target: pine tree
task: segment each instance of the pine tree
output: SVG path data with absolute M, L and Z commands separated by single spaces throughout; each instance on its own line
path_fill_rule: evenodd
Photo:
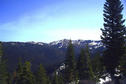
M 78 72 L 79 76 L 79 79 L 82 80 L 94 80 L 94 73 L 92 68 L 91 57 L 90 59 L 90 54 L 89 49 L 87 44 L 85 49 L 81 49 L 80 55 L 78 60 L 77 67 Z
M 64 84 L 64 83 L 63 79 L 62 74 L 60 74 L 56 72 L 55 72 L 53 77 L 52 84 Z
M 12 76 L 9 72 L 7 75 L 8 79 L 7 77 L 7 84 L 12 84 Z
M 119 68 L 121 73 L 125 78 L 126 76 L 126 50 L 125 48 L 125 53 L 121 58 L 120 63 L 120 67 Z
M 89 80 L 94 80 L 94 73 L 92 67 L 90 54 L 88 45 L 86 45 L 85 51 L 85 55 L 87 58 L 87 64 L 89 77 Z
M 23 73 L 24 77 L 26 80 L 26 82 L 24 83 L 29 84 L 35 84 L 35 78 L 32 72 L 31 71 L 31 63 L 28 61 L 26 61 L 24 66 Z
M 48 84 L 48 79 L 46 73 L 46 71 L 42 65 L 41 63 L 40 65 L 37 73 L 36 82 L 37 80 L 37 84 Z
M 0 63 L 2 63 L 2 58 L 3 54 L 2 47 L 2 43 L 0 41 Z
M 79 78 L 80 80 L 89 79 L 88 67 L 87 60 L 87 55 L 86 57 L 84 49 L 81 49 L 80 55 L 77 63 L 77 67 Z
M 22 72 L 23 74 L 23 65 L 21 61 L 21 59 L 19 59 L 19 62 L 17 67 L 18 67 L 16 71 L 18 72 L 16 73 L 20 75 Z
M 64 72 L 65 76 L 65 82 L 72 82 L 76 80 L 76 76 L 75 78 L 76 74 L 76 63 L 74 55 L 74 51 L 73 46 L 70 40 L 66 53 L 65 66 L 65 74 Z
M 96 52 L 98 53 L 96 53 L 93 55 L 93 59 L 91 60 L 92 64 L 93 72 L 94 72 L 95 80 L 98 82 L 100 78 L 102 78 L 104 75 L 105 71 L 105 67 L 103 65 L 103 60 L 102 62 L 103 58 L 100 54 L 101 53 Z
M 23 71 L 20 76 L 20 81 L 16 84 L 35 84 L 35 78 L 32 72 L 31 71 L 31 63 L 28 61 L 26 61 L 23 67 Z M 21 71 L 20 69 L 19 71 Z
M 2 63 L 0 63 L 0 84 L 8 84 L 7 78 L 8 80 L 8 75 L 6 63 L 5 61 L 2 61 Z
M 23 71 L 23 65 L 21 61 L 21 59 L 20 59 L 18 64 L 17 69 L 15 73 L 15 77 L 14 78 L 15 84 L 21 84 Z
M 52 84 L 60 84 L 59 81 L 58 75 L 56 71 L 53 78 Z
M 59 74 L 58 77 L 59 84 L 64 84 L 64 82 L 62 74 Z
M 8 74 L 7 69 L 6 62 L 7 61 L 3 60 L 2 54 L 3 56 L 2 47 L 2 43 L 0 41 L 0 84 L 8 84 L 8 81 L 6 81 L 10 78 L 8 78 Z
M 115 68 L 116 69 L 118 67 L 120 58 L 121 57 L 123 56 L 125 49 L 124 51 L 125 37 L 126 32 L 125 30 L 125 26 L 122 24 L 126 21 L 124 20 L 123 19 L 123 15 L 121 13 L 123 9 L 123 6 L 120 0 L 106 0 L 105 4 L 104 5 L 104 29 L 100 29 L 102 30 L 102 34 L 101 38 L 103 43 L 106 48 L 103 54 L 104 60 L 104 64 L 108 73 L 110 73 L 110 74 L 113 80 L 114 76 L 114 75 L 116 72 Z

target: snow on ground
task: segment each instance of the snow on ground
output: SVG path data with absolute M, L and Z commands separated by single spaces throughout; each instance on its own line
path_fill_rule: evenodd
M 108 77 L 106 77 L 105 80 L 101 78 L 100 77 L 100 81 L 99 84 L 104 84 L 104 83 L 112 80 Z
M 94 42 L 89 43 L 89 45 L 97 45 L 97 42 L 93 41 Z

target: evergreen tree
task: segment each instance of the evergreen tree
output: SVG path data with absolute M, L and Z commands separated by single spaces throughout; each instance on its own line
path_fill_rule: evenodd
M 16 73 L 20 75 L 22 72 L 23 74 L 23 65 L 21 61 L 21 59 L 19 59 L 19 62 L 17 67 L 18 67 L 16 71 L 18 72 Z
M 65 76 L 65 82 L 72 82 L 76 80 L 76 76 L 75 78 L 76 74 L 76 65 L 74 53 L 73 45 L 72 44 L 70 40 L 66 53 L 65 66 L 65 74 L 64 72 Z
M 87 56 L 85 54 L 84 48 L 83 50 L 82 48 L 80 54 L 77 64 L 78 75 L 80 80 L 89 79 L 88 67 L 87 60 Z
M 102 62 L 103 58 L 100 54 L 101 53 L 96 53 L 93 55 L 93 59 L 91 60 L 92 64 L 93 72 L 94 72 L 95 80 L 98 82 L 100 78 L 103 78 L 105 71 L 105 67 L 103 65 L 103 60 Z
M 3 60 L 0 64 L 0 84 L 8 84 L 8 80 L 7 82 L 8 78 L 8 74 L 6 64 L 5 60 L 4 62 Z
M 64 84 L 63 78 L 61 74 L 58 74 L 56 71 L 53 78 L 52 84 Z
M 31 71 L 31 63 L 28 61 L 26 61 L 24 65 L 23 74 L 24 80 L 25 78 L 24 84 L 35 84 L 35 78 L 32 72 Z
M 6 84 L 12 84 L 12 76 L 9 72 L 7 75 L 8 79 L 7 80 L 8 83 Z
M 52 84 L 60 84 L 59 81 L 58 75 L 56 71 L 53 78 Z
M 20 80 L 16 84 L 35 84 L 35 79 L 33 73 L 31 72 L 31 63 L 28 61 L 25 62 L 24 66 L 23 66 L 23 70 L 22 73 L 20 74 L 20 78 L 19 78 Z M 19 73 L 21 70 L 19 70 Z M 21 69 L 21 68 L 20 69 Z
M 7 61 L 3 60 L 2 54 L 3 56 L 2 47 L 2 43 L 0 41 L 0 84 L 8 84 L 8 81 L 6 81 L 10 78 L 8 78 L 8 74 L 7 69 L 6 62 Z
M 14 80 L 16 84 L 21 84 L 23 71 L 23 65 L 21 61 L 21 59 L 20 59 L 18 64 L 17 69 L 15 73 Z
M 125 30 L 125 26 L 122 24 L 126 21 L 124 20 L 123 19 L 123 15 L 121 13 L 123 9 L 123 6 L 120 0 L 106 0 L 105 4 L 104 5 L 104 29 L 100 29 L 102 30 L 102 34 L 101 38 L 103 43 L 106 48 L 103 54 L 104 60 L 104 64 L 108 73 L 110 73 L 112 80 L 114 77 L 114 73 L 115 75 L 116 71 L 115 69 L 118 67 L 120 58 L 121 57 L 123 56 L 125 49 L 124 51 L 125 37 L 126 32 Z
M 85 51 L 85 55 L 87 59 L 87 64 L 88 70 L 89 80 L 94 80 L 94 73 L 92 67 L 90 54 L 88 45 L 86 45 Z
M 121 58 L 120 63 L 120 67 L 119 68 L 121 73 L 125 78 L 126 76 L 126 50 L 125 53 Z
M 61 73 L 59 76 L 58 74 L 59 84 L 64 84 L 64 81 Z
M 37 74 L 36 78 L 37 84 L 48 84 L 48 77 L 47 79 L 46 71 L 42 65 L 43 64 L 40 64 Z
M 2 42 L 0 42 L 0 63 L 2 63 L 2 58 L 3 54 L 2 47 Z

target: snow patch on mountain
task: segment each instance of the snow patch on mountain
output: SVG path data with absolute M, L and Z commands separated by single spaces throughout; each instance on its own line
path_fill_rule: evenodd
M 59 41 L 54 41 L 48 44 L 52 45 L 56 45 L 61 42 Z
M 99 44 L 94 41 L 93 40 L 90 44 L 89 42 L 89 45 L 96 45 Z
M 95 49 L 101 47 L 102 45 L 101 41 L 87 40 L 71 40 L 72 44 L 75 46 L 83 46 L 84 47 L 87 43 L 89 45 L 90 49 L 94 49 L 95 47 Z M 52 46 L 57 46 L 59 48 L 64 48 L 62 47 L 67 48 L 68 45 L 70 40 L 66 39 L 64 39 L 62 40 L 54 41 L 48 44 Z
M 80 40 L 71 40 L 71 41 L 74 46 L 84 48 L 87 43 L 89 45 L 89 49 L 92 49 L 90 50 L 95 49 L 96 49 L 103 46 L 104 45 L 100 42 L 102 41 L 90 40 L 84 40 L 78 39 Z M 26 43 L 38 45 L 42 46 L 46 44 L 50 46 L 54 46 L 58 48 L 67 48 L 68 45 L 70 40 L 68 39 L 64 39 L 62 40 L 54 41 L 49 43 L 37 42 L 32 41 L 28 42 L 23 42 L 21 43 Z M 13 42 L 10 44 L 14 45 L 17 43 Z M 22 42 L 17 42 L 20 43 Z
M 35 44 L 40 45 L 41 45 L 41 46 L 45 44 L 46 43 L 41 42 L 37 42 L 32 41 L 28 42 L 25 43 Z

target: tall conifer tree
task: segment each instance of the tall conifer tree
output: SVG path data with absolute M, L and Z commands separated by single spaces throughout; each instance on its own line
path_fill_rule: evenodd
M 47 79 L 46 71 L 42 65 L 43 64 L 40 64 L 37 74 L 36 78 L 37 84 L 48 84 L 48 77 Z
M 94 73 L 95 79 L 97 82 L 101 80 L 98 80 L 103 77 L 104 77 L 105 69 L 104 65 L 103 64 L 103 60 L 102 62 L 103 58 L 100 54 L 101 53 L 96 52 L 98 53 L 96 53 L 93 55 L 93 59 L 91 60 L 92 64 L 93 71 Z
M 94 74 L 92 69 L 92 65 L 91 61 L 90 54 L 88 47 L 88 46 L 87 44 L 85 49 L 81 49 L 80 55 L 78 60 L 77 67 L 78 73 L 79 75 L 79 79 L 82 80 L 94 80 Z
M 32 72 L 31 71 L 31 63 L 28 61 L 26 61 L 23 67 L 23 72 L 21 73 L 20 80 L 17 84 L 35 84 L 35 78 Z
M 8 78 L 9 80 L 8 75 L 7 68 L 5 60 L 4 61 L 2 55 L 3 57 L 2 47 L 2 43 L 0 41 L 0 84 L 8 84 L 8 80 L 7 82 Z
M 88 45 L 86 45 L 85 51 L 85 55 L 87 59 L 87 64 L 89 77 L 89 80 L 94 80 L 94 73 L 92 68 L 91 59 L 90 55 L 91 57 Z
M 53 79 L 52 84 L 59 84 L 59 80 L 57 72 L 55 72 L 54 75 Z
M 124 20 L 123 19 L 123 15 L 121 14 L 123 9 L 123 6 L 120 0 L 106 0 L 105 4 L 104 5 L 104 29 L 100 29 L 102 30 L 102 34 L 101 38 L 103 43 L 106 48 L 103 54 L 104 60 L 104 64 L 109 74 L 110 73 L 113 80 L 114 76 L 114 75 L 116 72 L 115 68 L 116 69 L 118 67 L 120 58 L 121 57 L 123 56 L 125 49 L 124 51 L 125 38 L 126 30 L 124 25 L 122 24 L 126 21 Z
M 16 70 L 15 75 L 16 75 L 14 79 L 15 80 L 15 84 L 20 84 L 22 80 L 23 69 L 23 65 L 21 61 L 21 59 L 20 59 Z
M 61 73 L 60 75 L 59 73 L 58 77 L 59 81 L 58 79 L 59 83 L 60 84 L 64 84 L 64 80 Z
M 76 64 L 75 59 L 73 46 L 71 41 L 70 40 L 66 53 L 65 66 L 65 81 L 68 82 L 72 82 L 76 80 Z
M 84 48 L 83 50 L 82 48 L 80 54 L 77 64 L 78 75 L 80 80 L 89 79 L 88 68 L 87 60 L 87 56 L 85 54 Z

